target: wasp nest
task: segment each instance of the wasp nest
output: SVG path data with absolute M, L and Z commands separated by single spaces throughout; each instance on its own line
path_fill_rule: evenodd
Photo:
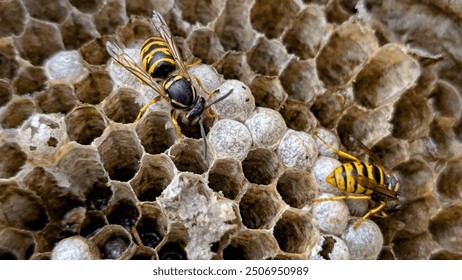
M 454 1 L 389 0 L 385 1 L 289 0 L 283 5 L 277 0 L 211 1 L 161 0 L 52 1 L 13 0 L 0 3 L 0 259 L 461 259 L 462 253 L 462 119 L 461 40 L 462 7 Z M 187 69 L 192 77 L 196 75 L 215 100 L 232 90 L 232 94 L 211 106 L 215 119 L 210 114 L 204 121 L 205 139 L 197 124 L 187 125 L 178 117 L 184 140 L 180 141 L 170 115 L 171 105 L 163 100 L 148 108 L 137 122 L 138 111 L 157 94 L 110 58 L 105 46 L 108 41 L 123 43 L 125 52 L 139 62 L 139 47 L 146 37 L 158 34 L 150 19 L 154 9 L 165 18 L 185 61 L 190 62 L 199 57 L 203 63 Z M 334 151 L 312 134 L 313 130 L 330 145 L 367 160 L 350 140 L 353 135 L 371 149 L 384 166 L 398 171 L 402 206 L 384 219 L 373 217 L 364 221 L 358 229 L 352 225 L 369 210 L 368 201 L 347 200 L 312 203 L 313 199 L 337 196 L 341 192 L 325 181 L 328 174 L 344 162 Z M 198 93 L 208 98 L 194 80 Z

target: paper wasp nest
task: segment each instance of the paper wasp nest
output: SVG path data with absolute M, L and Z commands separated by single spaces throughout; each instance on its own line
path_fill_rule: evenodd
M 0 259 L 388 259 L 462 259 L 462 119 L 461 40 L 462 6 L 455 1 L 375 0 L 287 0 L 283 5 L 276 0 L 210 1 L 162 0 L 108 0 L 80 1 L 13 0 L 0 2 L 0 244 Z M 107 41 L 122 43 L 133 58 L 139 61 L 139 47 L 145 38 L 158 34 L 150 20 L 153 9 L 159 11 L 170 27 L 185 61 L 200 58 L 204 64 L 189 69 L 209 91 L 218 90 L 218 97 L 233 88 L 232 95 L 211 107 L 218 118 L 205 120 L 209 154 L 204 158 L 204 146 L 197 126 L 180 125 L 185 139 L 179 142 L 170 115 L 171 104 L 161 101 L 150 107 L 139 121 L 135 122 L 139 110 L 155 96 L 151 89 L 110 59 L 105 47 Z M 370 148 L 385 165 L 398 171 L 404 204 L 385 219 L 373 217 L 356 230 L 351 225 L 368 210 L 367 201 L 330 201 L 312 205 L 313 198 L 333 196 L 340 192 L 325 182 L 325 177 L 343 162 L 313 135 L 314 130 L 329 144 L 367 160 L 351 143 L 348 136 L 353 135 Z

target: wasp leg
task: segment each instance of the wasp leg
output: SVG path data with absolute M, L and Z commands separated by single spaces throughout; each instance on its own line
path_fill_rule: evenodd
M 140 246 L 144 246 L 142 241 L 135 226 L 133 226 L 131 231 L 134 238 L 138 244 Z
M 189 63 L 185 63 L 185 67 L 188 68 L 189 68 L 193 67 L 202 63 L 202 60 L 201 59 L 197 59 L 195 62 Z
M 160 96 L 158 96 L 154 98 L 150 101 L 144 106 L 140 109 L 139 113 L 135 121 L 136 122 L 140 119 L 142 115 L 148 108 L 149 107 L 159 101 L 162 97 L 162 96 L 158 95 Z
M 183 137 L 181 131 L 181 129 L 176 119 L 176 117 L 175 110 L 172 110 L 171 113 L 171 119 L 175 127 L 179 141 L 181 142 L 183 141 Z
M 349 154 L 345 152 L 343 152 L 338 149 L 337 149 L 325 141 L 319 136 L 317 132 L 314 132 L 314 135 L 323 143 L 328 147 L 334 151 L 338 156 L 348 159 L 358 162 L 360 162 L 360 160 L 355 157 L 354 156 Z
M 372 209 L 367 213 L 358 221 L 355 223 L 354 228 L 356 231 L 365 219 L 366 220 L 369 216 L 374 214 L 382 210 L 386 204 L 385 202 L 381 202 L 380 205 L 373 209 Z
M 215 95 L 215 93 L 213 92 L 211 92 L 206 89 L 205 88 L 200 80 L 195 76 L 191 77 L 195 80 L 204 93 L 208 95 L 209 97 Z
M 370 196 L 366 195 L 357 196 L 351 195 L 342 195 L 344 196 L 329 197 L 325 198 L 321 198 L 312 200 L 312 203 L 317 203 L 327 201 L 333 201 L 351 199 L 365 199 L 370 200 L 371 198 Z

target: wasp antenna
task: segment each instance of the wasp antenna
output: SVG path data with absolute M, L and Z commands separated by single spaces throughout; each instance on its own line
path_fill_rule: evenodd
M 233 91 L 233 90 L 232 88 L 229 92 L 217 99 L 205 107 L 208 108 L 214 104 L 215 104 L 225 99 L 231 95 Z
M 205 128 L 204 128 L 202 120 L 200 120 L 199 123 L 201 136 L 203 140 L 204 146 L 204 154 L 205 160 L 207 160 L 208 150 L 208 148 L 206 138 Z

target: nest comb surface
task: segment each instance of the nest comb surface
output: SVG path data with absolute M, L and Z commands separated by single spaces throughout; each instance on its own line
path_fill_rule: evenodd
M 5 259 L 376 259 L 462 259 L 462 124 L 461 35 L 462 6 L 455 1 L 397 1 L 287 0 L 283 6 L 277 1 L 250 0 L 238 1 L 135 0 L 53 1 L 12 0 L 0 2 L 0 170 L 0 258 Z M 181 126 L 185 139 L 180 143 L 170 119 L 168 103 L 160 102 L 153 106 L 135 123 L 139 109 L 155 96 L 152 91 L 111 60 L 105 48 L 107 40 L 123 43 L 131 56 L 139 60 L 139 47 L 143 40 L 158 33 L 149 21 L 153 9 L 164 16 L 186 61 L 199 57 L 203 63 L 190 69 L 190 74 L 199 77 L 207 89 L 224 94 L 233 88 L 233 94 L 211 107 L 218 118 L 205 121 L 210 154 L 205 159 L 201 136 L 196 126 Z M 341 161 L 310 134 L 314 130 L 335 146 L 360 156 L 348 140 L 351 134 L 365 143 L 386 165 L 398 169 L 405 203 L 388 218 L 367 220 L 357 232 L 351 225 L 368 210 L 368 204 L 337 201 L 312 205 L 311 199 L 339 193 L 323 180 Z

